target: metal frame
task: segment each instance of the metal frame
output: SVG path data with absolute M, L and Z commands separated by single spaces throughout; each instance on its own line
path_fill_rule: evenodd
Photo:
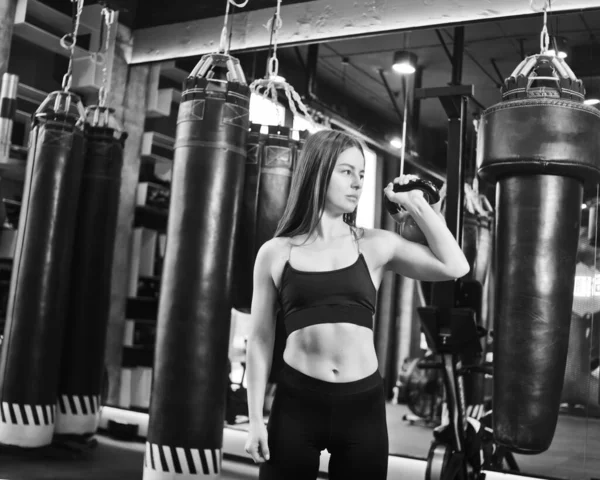
M 461 85 L 462 79 L 464 44 L 464 27 L 457 27 L 455 31 L 453 51 L 451 58 L 452 64 L 451 86 L 438 88 L 422 89 L 416 92 L 416 98 L 439 98 L 448 118 L 448 134 L 446 176 L 447 188 L 445 218 L 447 226 L 459 245 L 462 246 L 463 210 L 464 159 L 466 140 L 466 118 L 469 99 L 474 98 L 474 87 L 470 85 Z M 456 352 L 443 349 L 446 340 L 451 340 L 452 335 L 457 333 L 448 329 L 455 311 L 459 280 L 434 283 L 432 304 L 440 309 L 439 317 L 433 320 L 431 334 L 436 336 L 427 341 L 435 344 L 429 346 L 441 355 L 445 390 L 450 424 L 453 428 L 450 442 L 451 452 L 441 478 L 467 480 L 467 467 L 465 459 L 465 428 L 466 423 L 463 385 L 457 371 L 457 361 Z M 438 467 L 442 468 L 439 459 L 430 461 L 437 462 Z M 443 44 L 448 55 L 449 49 Z

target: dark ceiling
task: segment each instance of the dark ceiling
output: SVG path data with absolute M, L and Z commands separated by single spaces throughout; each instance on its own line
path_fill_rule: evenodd
M 422 72 L 421 86 L 425 88 L 447 86 L 451 79 L 452 65 L 448 54 L 454 47 L 455 25 L 437 28 L 417 29 L 410 32 L 397 32 L 318 43 L 315 90 L 319 100 L 361 128 L 375 127 L 379 134 L 392 135 L 401 133 L 401 122 L 381 76 L 383 72 L 401 110 L 403 91 L 402 79 L 391 70 L 393 52 L 400 49 L 407 49 L 417 54 Z M 542 22 L 541 14 L 524 17 L 490 20 L 467 24 L 464 30 L 464 51 L 462 69 L 462 84 L 474 85 L 476 102 L 471 105 L 470 113 L 475 113 L 500 101 L 499 85 L 516 67 L 525 55 L 539 53 Z M 578 77 L 582 78 L 589 93 L 600 96 L 600 10 L 550 13 L 548 26 L 551 34 L 564 38 L 571 51 L 567 61 Z M 226 6 L 225 0 L 104 0 L 97 2 L 86 0 L 84 4 L 107 3 L 112 7 L 120 9 L 120 21 L 135 29 L 211 17 L 220 22 Z M 423 139 L 426 146 L 438 145 L 429 156 L 440 168 L 444 166 L 446 115 L 439 101 L 432 99 L 420 102 L 418 125 L 428 129 Z M 306 94 L 308 54 L 308 45 L 279 48 L 280 72 L 301 94 Z M 266 52 L 231 52 L 241 59 L 249 82 L 266 74 Z M 250 0 L 243 10 L 271 8 L 275 11 L 277 0 Z M 46 4 L 69 14 L 72 3 L 65 0 L 42 0 Z M 199 58 L 188 58 L 177 61 L 184 70 L 190 71 Z M 302 3 L 307 0 L 285 0 L 285 4 Z M 173 35 L 177 34 L 179 28 L 174 26 Z

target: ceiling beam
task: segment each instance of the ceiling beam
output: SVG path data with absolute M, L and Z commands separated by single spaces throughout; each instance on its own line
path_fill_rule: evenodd
M 279 45 L 296 45 L 306 43 L 426 27 L 431 27 L 510 17 L 537 14 L 531 9 L 529 0 L 505 0 L 493 2 L 473 0 L 374 0 L 367 2 L 357 2 L 345 0 L 312 0 L 302 3 L 297 3 L 281 6 L 282 27 L 279 32 Z M 223 21 L 223 17 L 187 21 L 175 24 L 138 29 L 134 33 L 133 64 L 195 56 L 215 52 L 218 48 Z M 234 13 L 231 51 L 262 49 L 269 45 L 270 32 L 265 26 L 274 13 L 274 8 Z M 598 0 L 554 0 L 552 4 L 552 12 L 581 10 L 600 7 Z

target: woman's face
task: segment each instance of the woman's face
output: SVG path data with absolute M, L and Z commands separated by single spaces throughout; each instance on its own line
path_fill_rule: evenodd
M 335 213 L 352 213 L 357 207 L 362 190 L 364 174 L 364 170 L 365 160 L 360 150 L 356 147 L 351 147 L 340 154 L 338 158 L 329 183 L 327 191 L 325 208 L 330 210 Z

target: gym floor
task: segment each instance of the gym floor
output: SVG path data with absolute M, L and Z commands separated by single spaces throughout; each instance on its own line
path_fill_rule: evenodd
M 88 454 L 75 459 L 67 452 L 48 451 L 44 454 L 0 451 L 0 478 L 4 480 L 69 480 L 73 479 L 100 480 L 141 480 L 144 449 L 143 442 L 123 442 L 98 434 L 98 446 Z M 560 416 L 554 440 L 550 449 L 541 455 L 529 456 L 516 455 L 516 459 L 522 472 L 535 476 L 543 476 L 573 480 L 589 480 L 600 471 L 600 419 L 564 414 Z M 403 405 L 387 405 L 390 442 L 390 453 L 421 458 L 425 458 L 432 437 L 431 428 L 417 424 L 410 425 L 402 418 L 409 410 Z M 256 479 L 258 472 L 256 465 L 225 459 L 223 463 L 222 480 Z

